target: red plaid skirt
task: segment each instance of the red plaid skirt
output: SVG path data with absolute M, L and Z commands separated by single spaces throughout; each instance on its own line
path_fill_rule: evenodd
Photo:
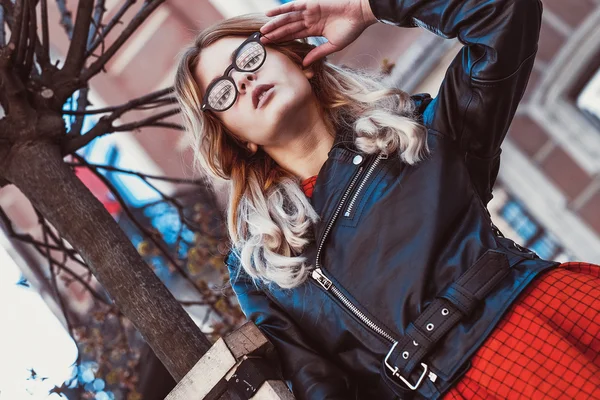
M 443 400 L 462 399 L 600 399 L 600 266 L 582 262 L 568 262 L 540 275 L 525 289 L 471 360 L 472 366 L 456 385 L 444 395 Z

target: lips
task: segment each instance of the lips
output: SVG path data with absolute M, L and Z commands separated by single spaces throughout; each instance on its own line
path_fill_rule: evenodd
M 258 86 L 253 90 L 252 95 L 252 101 L 255 109 L 258 108 L 261 99 L 261 95 L 266 92 L 273 88 L 274 85 L 267 84 L 263 84 Z

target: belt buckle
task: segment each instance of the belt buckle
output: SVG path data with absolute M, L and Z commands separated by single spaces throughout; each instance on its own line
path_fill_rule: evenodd
M 398 373 L 398 366 L 393 366 L 389 364 L 388 360 L 391 354 L 394 350 L 398 343 L 396 340 L 391 348 L 387 354 L 384 360 L 385 367 L 391 371 L 392 375 L 398 378 L 409 388 L 414 391 L 419 387 L 428 371 L 428 367 L 425 363 L 421 363 L 422 368 L 423 366 L 423 371 L 421 375 L 417 381 L 413 386 L 408 380 Z

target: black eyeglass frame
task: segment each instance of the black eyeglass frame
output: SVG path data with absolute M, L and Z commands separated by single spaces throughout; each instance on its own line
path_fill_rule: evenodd
M 232 62 L 225 70 L 225 71 L 221 77 L 211 83 L 207 88 L 202 102 L 201 109 L 203 111 L 223 112 L 229 109 L 236 103 L 239 92 L 236 83 L 229 75 L 233 69 L 242 72 L 254 72 L 261 68 L 265 61 L 267 53 L 264 44 L 260 42 L 260 37 L 263 35 L 259 32 L 255 32 L 240 45 L 235 51 L 233 55 Z M 216 85 L 224 80 L 226 80 L 231 82 L 235 90 L 234 99 L 228 107 L 224 109 L 213 109 L 208 102 L 208 96 L 215 85 Z M 264 52 L 264 58 L 257 67 L 247 70 L 239 68 L 236 64 L 236 60 L 240 52 L 247 43 L 257 42 L 262 48 Z

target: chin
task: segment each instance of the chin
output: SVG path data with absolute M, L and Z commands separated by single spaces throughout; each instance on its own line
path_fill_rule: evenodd
M 273 108 L 268 111 L 277 114 L 281 118 L 285 120 L 287 118 L 297 118 L 305 113 L 310 102 L 311 97 L 296 92 L 296 93 L 293 92 L 288 95 L 287 93 L 277 93 L 281 96 L 275 96 L 269 105 Z

